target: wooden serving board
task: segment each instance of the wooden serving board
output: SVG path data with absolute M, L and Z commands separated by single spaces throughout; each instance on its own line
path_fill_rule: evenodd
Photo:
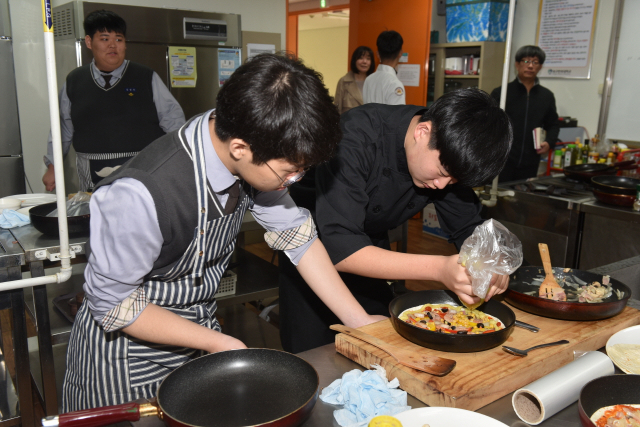
M 566 339 L 570 344 L 533 350 L 527 357 L 514 356 L 503 351 L 501 346 L 481 352 L 471 353 L 451 353 L 424 348 L 405 339 L 394 330 L 390 319 L 359 328 L 363 332 L 377 337 L 394 346 L 409 350 L 456 360 L 457 364 L 451 373 L 443 377 L 438 377 L 397 364 L 393 358 L 378 348 L 345 334 L 337 334 L 335 345 L 338 352 L 368 369 L 372 363 L 385 367 L 389 381 L 397 377 L 403 390 L 430 406 L 442 406 L 473 410 L 480 408 L 542 377 L 574 360 L 574 351 L 589 351 L 601 349 L 613 334 L 628 327 L 640 324 L 640 311 L 627 306 L 619 315 L 609 319 L 594 321 L 569 321 L 544 318 L 512 308 L 518 320 L 540 327 L 540 332 L 536 333 L 516 327 L 504 345 L 525 349 L 541 344 Z

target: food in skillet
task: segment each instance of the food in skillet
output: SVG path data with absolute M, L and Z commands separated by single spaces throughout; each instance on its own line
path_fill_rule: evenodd
M 586 282 L 571 274 L 567 274 L 562 276 L 554 275 L 558 283 L 563 289 L 566 296 L 566 301 L 571 302 L 599 303 L 610 297 L 614 296 L 620 299 L 624 299 L 624 292 L 614 289 L 610 283 L 610 276 L 603 276 L 602 283 L 595 281 L 590 283 Z M 537 291 L 533 291 L 523 293 L 534 296 L 545 297 L 549 299 L 558 300 L 556 292 L 552 295 L 539 295 Z M 529 285 L 538 288 L 544 279 L 544 274 L 534 279 Z M 564 269 L 564 273 L 570 273 L 572 269 Z
M 455 334 L 480 334 L 498 331 L 504 329 L 504 325 L 500 320 L 495 317 L 478 310 L 470 310 L 461 306 L 455 306 L 447 304 L 424 304 L 404 311 L 400 314 L 399 319 L 417 327 L 436 332 Z
M 592 415 L 591 419 L 597 427 L 640 427 L 640 405 L 616 405 L 601 408 Z

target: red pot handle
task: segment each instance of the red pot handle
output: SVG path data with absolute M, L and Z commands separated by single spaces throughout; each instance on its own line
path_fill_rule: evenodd
M 144 403 L 130 402 L 124 404 L 97 408 L 66 413 L 55 416 L 49 416 L 42 419 L 42 427 L 98 427 L 125 421 L 138 421 L 141 416 L 153 415 L 157 415 L 158 411 L 157 407 L 150 403 Z

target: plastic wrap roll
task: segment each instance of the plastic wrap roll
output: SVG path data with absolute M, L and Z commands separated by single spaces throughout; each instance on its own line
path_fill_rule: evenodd
M 583 386 L 590 381 L 601 376 L 613 374 L 615 369 L 612 361 L 603 353 L 596 351 L 591 351 L 561 368 L 549 374 L 514 392 L 512 402 L 515 412 L 522 421 L 531 425 L 537 425 L 554 415 L 561 410 L 578 400 L 580 392 Z

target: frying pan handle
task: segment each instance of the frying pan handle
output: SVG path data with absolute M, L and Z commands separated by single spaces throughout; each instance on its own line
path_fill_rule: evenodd
M 138 421 L 144 411 L 143 416 L 150 415 L 157 415 L 158 411 L 156 406 L 149 403 L 142 403 L 130 402 L 124 404 L 97 408 L 66 413 L 55 416 L 49 416 L 42 419 L 42 427 L 95 427 L 108 425 L 124 421 Z M 156 408 L 154 411 L 149 407 Z
M 541 257 L 543 265 L 546 275 L 553 274 L 553 270 L 551 264 L 549 252 L 547 244 L 543 243 L 539 243 L 539 250 Z

